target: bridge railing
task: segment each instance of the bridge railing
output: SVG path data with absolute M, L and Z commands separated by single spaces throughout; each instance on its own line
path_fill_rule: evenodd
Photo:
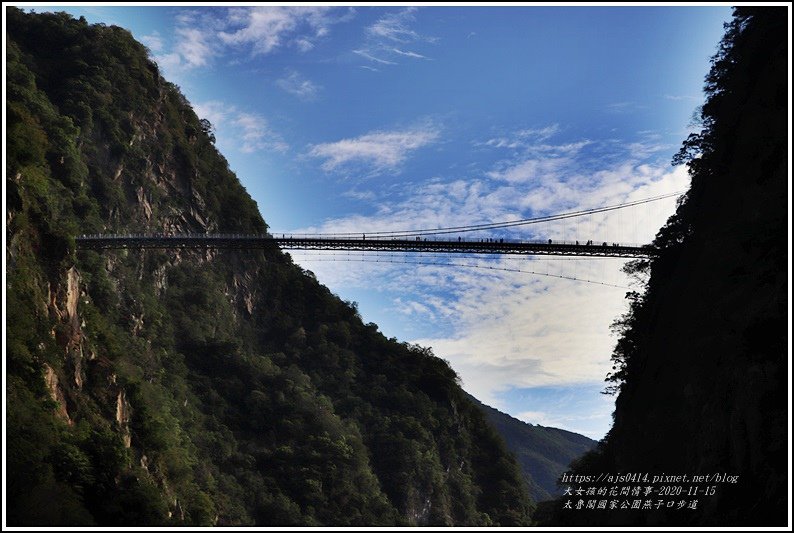
M 544 245 L 624 247 L 637 248 L 647 246 L 642 244 L 620 242 L 602 241 L 591 239 L 585 240 L 541 239 L 507 239 L 503 237 L 467 237 L 461 236 L 438 238 L 431 234 L 390 236 L 377 235 L 371 236 L 362 233 L 360 238 L 356 236 L 347 234 L 343 235 L 325 234 L 321 235 L 301 234 L 290 234 L 282 233 L 280 238 L 269 233 L 259 234 L 229 233 L 198 233 L 176 234 L 164 232 L 153 233 L 109 234 L 83 234 L 78 236 L 78 240 L 121 240 L 150 239 L 172 239 L 176 240 L 185 239 L 222 240 L 230 239 L 253 240 L 273 240 L 277 242 L 297 240 L 328 241 L 339 241 L 412 242 L 484 243 L 497 244 L 531 244 Z

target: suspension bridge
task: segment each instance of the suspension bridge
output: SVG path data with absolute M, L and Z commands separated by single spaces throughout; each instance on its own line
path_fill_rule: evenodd
M 255 235 L 249 234 L 126 234 L 82 235 L 76 238 L 77 248 L 94 250 L 115 249 L 186 249 L 196 248 L 231 249 L 262 249 L 275 246 L 289 250 L 341 250 L 379 252 L 414 252 L 468 254 L 539 255 L 588 256 L 635 258 L 649 257 L 652 247 L 605 242 L 595 243 L 589 240 L 584 242 L 546 241 L 522 241 L 491 238 L 467 239 L 460 237 L 453 239 L 430 239 L 419 237 L 408 239 L 378 236 L 369 238 L 363 233 L 360 238 L 284 236 L 278 237 L 268 234 Z
M 78 248 L 92 250 L 131 249 L 263 249 L 274 247 L 289 250 L 343 250 L 363 252 L 393 252 L 404 253 L 517 255 L 521 256 L 548 255 L 591 257 L 643 258 L 653 255 L 653 248 L 649 245 L 630 244 L 601 240 L 564 240 L 556 239 L 530 240 L 480 235 L 484 232 L 502 231 L 521 226 L 559 221 L 622 209 L 681 195 L 677 192 L 620 204 L 553 215 L 518 220 L 442 228 L 401 231 L 382 231 L 354 233 L 320 234 L 260 234 L 224 233 L 194 233 L 184 234 L 162 233 L 96 234 L 79 235 L 75 240 Z M 472 237 L 473 231 L 479 235 Z

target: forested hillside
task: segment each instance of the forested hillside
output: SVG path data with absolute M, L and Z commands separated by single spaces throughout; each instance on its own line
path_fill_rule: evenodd
M 640 276 L 650 275 L 644 294 L 632 294 L 630 311 L 615 325 L 621 335 L 614 353 L 610 385 L 618 394 L 613 427 L 597 451 L 579 461 L 579 474 L 641 472 L 689 475 L 738 475 L 737 484 L 717 484 L 714 495 L 699 497 L 697 510 L 563 510 L 561 501 L 544 509 L 543 520 L 550 523 L 660 525 L 784 526 L 787 522 L 789 471 L 787 457 L 787 428 L 790 417 L 787 389 L 790 359 L 787 353 L 787 302 L 791 292 L 787 282 L 788 210 L 791 178 L 787 166 L 787 119 L 790 115 L 787 79 L 787 11 L 785 7 L 737 7 L 705 81 L 707 100 L 702 109 L 702 132 L 690 135 L 673 163 L 687 163 L 692 180 L 691 188 L 654 242 L 657 253 L 652 260 L 634 263 L 629 269 Z
M 63 14 L 29 14 L 7 7 L 7 150 L 6 175 L 7 273 L 6 504 L 8 525 L 503 525 L 528 525 L 532 510 L 519 468 L 479 409 L 465 396 L 448 364 L 425 349 L 385 338 L 374 324 L 363 324 L 354 304 L 340 300 L 278 250 L 238 251 L 82 251 L 75 248 L 75 235 L 104 232 L 264 232 L 267 228 L 255 205 L 215 147 L 210 123 L 199 120 L 178 87 L 164 80 L 144 48 L 120 27 L 87 24 Z
M 469 398 L 483 410 L 492 425 L 505 440 L 507 447 L 516 457 L 521 467 L 533 501 L 538 502 L 551 499 L 561 494 L 560 479 L 563 473 L 568 471 L 571 463 L 595 447 L 597 442 L 585 436 L 561 429 L 525 423 L 478 401 L 473 397 Z

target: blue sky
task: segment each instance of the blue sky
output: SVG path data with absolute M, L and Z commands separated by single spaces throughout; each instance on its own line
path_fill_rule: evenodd
M 689 184 L 685 171 L 669 167 L 669 160 L 693 126 L 692 113 L 702 101 L 703 80 L 731 9 L 687 6 L 332 7 L 89 6 L 48 8 L 127 28 L 148 47 L 167 79 L 179 85 L 199 115 L 215 124 L 217 144 L 274 231 L 365 231 L 452 226 L 515 219 L 619 203 L 680 190 Z M 375 321 L 386 335 L 430 346 L 460 373 L 464 387 L 482 400 L 528 422 L 561 427 L 599 438 L 609 429 L 613 400 L 600 394 L 614 341 L 608 327 L 626 308 L 623 287 L 631 286 L 616 260 L 580 261 L 459 258 L 458 264 L 532 271 L 538 275 L 479 268 L 363 262 L 360 254 L 337 257 L 295 252 L 292 257 L 343 298 L 357 301 L 365 321 Z M 527 227 L 508 236 L 648 242 L 674 208 L 674 199 L 565 226 Z M 441 258 L 407 257 L 405 261 L 450 262 Z M 553 276 L 574 277 L 607 284 L 586 283 Z

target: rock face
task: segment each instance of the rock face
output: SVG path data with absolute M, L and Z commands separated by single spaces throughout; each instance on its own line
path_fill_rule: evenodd
M 77 308 L 80 291 L 79 285 L 80 279 L 79 274 L 74 266 L 66 271 L 66 292 L 64 300 L 65 308 L 65 319 L 75 330 L 79 329 Z
M 8 520 L 11 525 L 463 525 L 528 525 L 532 510 L 518 467 L 477 408 L 466 398 L 449 366 L 425 349 L 386 339 L 373 324 L 363 324 L 354 306 L 338 299 L 277 249 L 251 251 L 127 250 L 98 253 L 75 249 L 74 236 L 85 233 L 160 232 L 264 232 L 268 229 L 256 207 L 214 146 L 209 123 L 200 121 L 176 86 L 164 81 L 143 47 L 123 29 L 73 19 L 64 14 L 28 14 L 9 7 L 7 71 L 8 305 L 7 470 Z
M 45 363 L 43 366 L 44 368 L 44 378 L 48 392 L 52 400 L 57 404 L 56 411 L 59 417 L 66 421 L 69 425 L 73 424 L 66 407 L 66 400 L 57 375 L 51 366 Z
M 129 429 L 130 415 L 130 406 L 127 400 L 125 391 L 123 389 L 118 392 L 116 403 L 116 409 L 115 420 L 120 430 L 125 447 L 130 449 L 131 443 L 131 437 Z

